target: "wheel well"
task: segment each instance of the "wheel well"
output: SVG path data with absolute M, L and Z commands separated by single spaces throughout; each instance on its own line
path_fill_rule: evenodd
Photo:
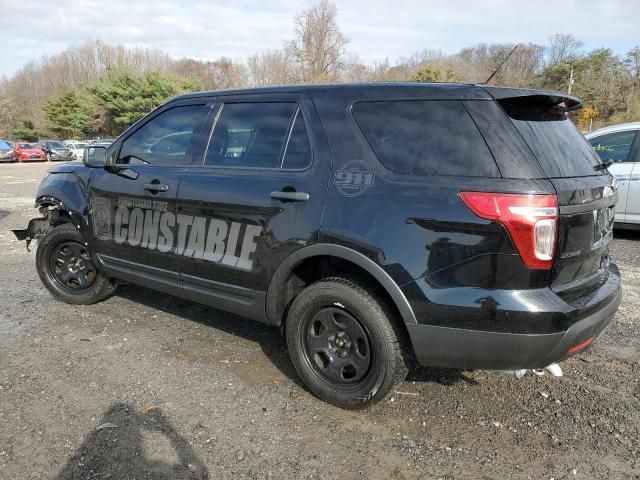
M 50 219 L 50 226 L 56 226 L 65 223 L 71 222 L 70 213 L 62 207 L 53 203 L 48 202 L 44 202 L 39 204 L 40 212 L 44 215 L 48 215 Z
M 392 321 L 396 323 L 408 340 L 408 332 L 401 313 L 390 295 L 380 282 L 366 270 L 353 262 L 337 257 L 329 255 L 320 255 L 306 258 L 293 269 L 282 287 L 279 291 L 277 303 L 280 314 L 280 325 L 283 329 L 289 309 L 296 296 L 309 285 L 323 278 L 334 276 L 346 277 L 375 292 L 377 296 L 383 299 L 393 315 Z

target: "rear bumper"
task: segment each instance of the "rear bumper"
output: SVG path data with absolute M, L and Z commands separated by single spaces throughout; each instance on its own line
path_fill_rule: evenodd
M 549 304 L 563 304 L 567 307 L 564 311 L 544 312 L 555 316 L 554 323 L 565 327 L 561 330 L 549 333 L 522 333 L 535 328 L 524 328 L 520 323 L 526 320 L 526 315 L 521 311 L 517 314 L 518 321 L 513 323 L 513 332 L 509 332 L 509 326 L 500 325 L 500 331 L 479 330 L 424 324 L 408 324 L 407 328 L 418 361 L 421 365 L 477 369 L 506 369 L 542 368 L 550 364 L 561 361 L 579 352 L 569 353 L 570 348 L 594 337 L 598 337 L 614 316 L 622 298 L 622 293 L 619 272 L 613 264 L 607 281 L 594 294 L 591 302 L 584 302 L 577 308 L 565 303 L 553 292 L 549 289 L 547 294 L 554 299 Z M 540 312 L 531 311 L 531 325 L 538 323 Z

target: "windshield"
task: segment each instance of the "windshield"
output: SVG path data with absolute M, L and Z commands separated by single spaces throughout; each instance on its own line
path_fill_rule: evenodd
M 32 149 L 39 148 L 32 144 L 22 143 L 23 144 L 19 144 L 19 148 L 24 149 Z
M 83 149 L 87 147 L 89 145 L 85 143 L 77 143 L 79 144 L 75 144 L 74 147 L 76 149 Z
M 3 141 L 0 141 L 0 149 L 9 149 L 11 148 L 10 145 Z
M 47 144 L 49 148 L 61 149 L 62 148 L 67 148 L 63 143 L 59 142 L 48 142 Z

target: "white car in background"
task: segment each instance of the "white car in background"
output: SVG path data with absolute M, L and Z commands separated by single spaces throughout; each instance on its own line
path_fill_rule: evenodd
M 607 127 L 585 134 L 586 138 L 603 161 L 612 160 L 612 164 L 607 170 L 617 178 L 619 200 L 616 206 L 615 227 L 625 228 L 640 229 L 640 133 L 640 122 L 635 122 Z
M 65 142 L 65 143 L 69 148 L 74 156 L 78 160 L 83 160 L 84 151 L 89 145 L 88 143 L 71 141 Z

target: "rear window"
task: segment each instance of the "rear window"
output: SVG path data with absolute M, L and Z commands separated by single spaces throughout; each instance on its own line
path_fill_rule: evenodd
M 404 174 L 491 177 L 500 177 L 500 173 L 486 144 L 470 116 L 460 101 L 384 101 L 380 102 L 361 102 L 354 105 L 352 111 L 358 126 L 380 162 L 393 171 Z
M 602 174 L 605 171 L 597 171 L 593 168 L 601 162 L 587 141 L 563 112 L 545 106 L 535 105 L 516 98 L 512 99 L 499 100 L 500 104 L 511 119 L 516 128 L 530 147 L 547 176 L 551 178 L 566 177 L 581 177 Z

